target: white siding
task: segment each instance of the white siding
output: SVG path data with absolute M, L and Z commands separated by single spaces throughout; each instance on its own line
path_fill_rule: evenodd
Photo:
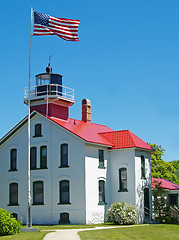
M 124 201 L 133 205 L 135 205 L 135 174 L 134 170 L 135 164 L 134 158 L 135 150 L 133 149 L 129 149 L 131 150 L 125 149 L 127 150 L 114 150 L 110 151 L 110 166 L 111 186 L 111 198 L 110 204 L 111 204 L 118 201 Z M 126 168 L 127 170 L 127 192 L 120 192 L 119 189 L 119 169 L 122 168 Z
M 31 170 L 31 195 L 33 199 L 33 181 L 44 181 L 44 205 L 40 206 L 32 206 L 33 224 L 58 224 L 61 212 L 69 212 L 70 223 L 85 223 L 85 187 L 84 174 L 85 146 L 84 142 L 67 131 L 41 116 L 38 115 L 31 119 L 31 146 L 37 146 L 37 151 L 38 161 L 37 167 L 40 167 L 40 146 L 47 145 L 47 165 L 48 169 L 40 170 Z M 0 201 L 0 207 L 5 208 L 12 212 L 18 213 L 18 217 L 22 216 L 24 224 L 26 221 L 27 193 L 27 189 L 26 185 L 27 181 L 27 124 L 26 124 L 8 140 L 1 146 L 0 152 L 1 160 L 0 158 L 1 180 L 0 191 L 3 192 Z M 59 201 L 59 181 L 66 179 L 70 181 L 70 200 L 71 204 L 67 205 L 58 205 Z M 19 186 L 19 206 L 7 206 L 9 199 L 9 182 L 17 182 Z M 69 147 L 69 168 L 59 168 L 60 162 L 60 144 L 64 142 L 68 143 Z M 17 148 L 17 165 L 18 171 L 14 172 L 8 172 L 10 165 L 10 148 Z M 34 125 L 41 122 L 42 126 L 42 137 L 38 137 L 34 138 Z
M 136 175 L 135 179 L 135 183 L 136 189 L 135 187 L 136 195 L 136 200 L 135 198 L 136 203 L 135 203 L 138 214 L 138 220 L 139 222 L 143 222 L 144 220 L 144 188 L 149 188 L 150 200 L 150 211 L 152 208 L 152 197 L 151 178 L 151 157 L 150 152 L 140 150 L 136 150 L 135 153 L 135 171 Z M 145 159 L 145 172 L 146 180 L 142 180 L 141 177 L 141 155 L 143 155 Z
M 108 180 L 107 176 L 107 172 L 109 155 L 107 148 L 102 148 L 104 147 L 97 146 L 90 144 L 86 144 L 86 148 L 85 169 L 85 179 L 86 185 L 85 183 L 86 193 L 86 222 L 87 224 L 96 223 L 100 223 L 104 222 L 105 218 L 105 213 L 106 205 L 99 205 L 99 180 L 101 180 L 105 181 L 105 184 Z M 98 151 L 100 149 L 104 150 L 104 164 L 105 168 L 104 169 L 100 168 L 98 168 L 99 164 Z M 105 199 L 107 202 L 107 193 L 106 184 L 105 185 Z

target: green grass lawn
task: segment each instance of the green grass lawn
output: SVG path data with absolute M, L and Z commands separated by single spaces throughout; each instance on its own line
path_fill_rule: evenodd
M 161 225 L 157 224 L 159 225 L 149 225 L 139 226 L 128 228 L 108 229 L 102 230 L 88 231 L 80 232 L 79 235 L 81 238 L 81 240 L 120 240 L 164 240 L 179 239 L 179 225 L 165 224 Z
M 42 240 L 48 232 L 44 232 L 44 231 L 42 232 L 36 232 L 24 233 L 20 233 L 15 235 L 5 236 L 0 237 L 0 240 Z
M 125 240 L 172 240 L 170 239 L 178 240 L 179 238 L 179 225 L 165 224 L 157 224 L 155 225 L 137 225 L 133 227 L 129 227 L 113 229 L 109 229 L 89 231 L 80 232 L 79 234 L 82 240 L 120 240 L 118 239 Z M 109 227 L 114 225 L 108 224 L 100 224 L 98 225 L 65 225 L 43 226 L 36 226 L 39 228 L 39 232 L 21 233 L 14 235 L 8 236 L 4 236 L 0 237 L 0 240 L 43 240 L 44 236 L 50 232 L 44 230 L 67 229 L 79 229 L 92 227 L 99 226 L 107 226 Z
M 63 229 L 76 229 L 89 228 L 93 228 L 97 225 L 52 225 L 46 226 L 40 225 L 42 226 L 34 226 L 32 227 L 36 227 L 40 230 L 56 230 L 60 229 L 58 230 Z
M 39 230 L 39 232 L 33 232 L 27 233 L 29 232 L 24 233 L 20 233 L 15 235 L 5 236 L 0 236 L 0 240 L 12 240 L 10 239 L 17 240 L 42 240 L 47 233 L 50 233 L 47 231 L 40 231 L 43 230 L 50 230 L 67 229 L 76 229 L 89 228 L 93 228 L 98 225 L 54 225 L 46 226 L 40 225 L 42 226 L 34 226 L 32 227 L 37 227 Z M 27 226 L 21 226 L 25 228 Z

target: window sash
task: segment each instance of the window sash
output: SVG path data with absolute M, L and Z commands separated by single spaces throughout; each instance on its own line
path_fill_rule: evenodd
M 99 150 L 99 166 L 104 166 L 104 150 Z
M 39 182 L 34 182 L 33 185 L 33 203 L 36 204 L 43 204 L 44 200 L 43 186 L 43 182 L 41 181 L 37 181 Z
M 99 182 L 99 202 L 101 202 L 105 203 L 105 182 L 101 180 Z
M 43 168 L 41 169 L 46 168 L 47 168 L 47 146 L 41 146 L 40 149 L 40 168 Z
M 11 149 L 11 163 L 10 170 L 16 170 L 17 168 L 17 149 Z
M 121 168 L 120 170 L 119 168 L 119 172 L 120 184 L 120 190 L 127 190 L 127 169 L 125 168 Z
M 30 169 L 36 169 L 37 165 L 36 166 L 37 162 L 37 148 L 36 147 L 32 147 L 30 153 Z
M 143 155 L 141 157 L 141 178 L 144 179 L 145 179 L 145 159 Z
M 61 167 L 65 167 L 68 166 L 68 144 L 62 144 L 61 147 Z
M 12 205 L 17 205 L 18 203 L 18 184 L 17 183 L 13 183 L 11 184 L 10 185 L 10 190 L 9 194 L 10 192 L 9 204 Z
M 36 124 L 35 127 L 35 135 L 36 137 L 41 136 L 42 136 L 41 131 L 41 124 Z
M 170 194 L 168 195 L 169 199 L 169 204 L 173 206 L 175 205 L 176 207 L 178 204 L 178 195 L 176 194 Z
M 69 186 L 69 181 L 65 180 L 61 181 L 60 182 L 60 203 L 70 203 L 70 199 Z

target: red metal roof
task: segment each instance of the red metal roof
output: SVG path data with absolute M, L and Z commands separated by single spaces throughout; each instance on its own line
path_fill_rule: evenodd
M 128 130 L 123 130 L 121 131 L 115 131 L 103 133 L 99 134 L 102 135 L 114 143 L 113 149 L 133 148 L 134 147 L 150 150 L 153 150 L 150 145 L 149 145 L 135 135 L 131 132 Z
M 93 123 L 87 123 L 83 121 L 78 120 L 69 118 L 67 121 L 52 117 L 47 116 L 43 115 L 46 117 L 64 128 L 69 131 L 86 141 L 89 142 L 95 143 L 97 144 L 106 145 L 110 147 L 114 146 L 114 143 L 100 134 L 98 133 L 104 132 L 108 132 L 113 130 L 111 129 L 106 126 Z
M 79 137 L 85 141 L 110 147 L 113 149 L 131 148 L 136 147 L 151 150 L 153 149 L 147 144 L 131 132 L 129 130 L 115 131 L 114 131 L 108 127 L 103 125 L 92 123 L 87 123 L 83 121 L 78 120 L 69 118 L 68 120 L 63 120 L 58 118 L 52 117 L 50 117 L 36 111 L 33 111 L 31 114 L 32 118 L 36 113 L 40 114 L 59 125 L 65 129 Z M 20 128 L 24 125 L 23 124 L 27 122 L 27 116 L 23 121 L 18 124 L 7 134 L 1 139 L 0 140 L 0 145 L 2 144 L 10 137 Z
M 86 123 L 86 122 L 70 118 L 66 121 L 57 118 L 46 116 L 49 119 L 63 127 L 74 134 L 86 141 L 89 142 L 105 145 L 106 145 L 113 148 L 111 149 L 130 148 L 136 147 L 151 150 L 153 149 L 150 146 L 128 130 L 118 131 L 114 131 L 106 126 L 98 124 L 92 123 Z
M 152 188 L 155 188 L 155 182 L 161 182 L 161 187 L 165 189 L 174 190 L 179 190 L 179 185 L 173 183 L 168 180 L 164 179 L 152 178 Z

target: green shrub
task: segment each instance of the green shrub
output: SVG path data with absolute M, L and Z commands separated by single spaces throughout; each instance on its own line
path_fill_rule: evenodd
M 106 220 L 111 222 L 115 224 L 124 225 L 135 224 L 137 219 L 137 214 L 134 206 L 125 202 L 115 202 L 117 203 L 113 203 L 107 211 L 107 216 Z
M 8 211 L 1 208 L 0 209 L 0 236 L 11 235 L 18 233 L 20 230 L 21 224 L 14 218 L 13 217 Z

